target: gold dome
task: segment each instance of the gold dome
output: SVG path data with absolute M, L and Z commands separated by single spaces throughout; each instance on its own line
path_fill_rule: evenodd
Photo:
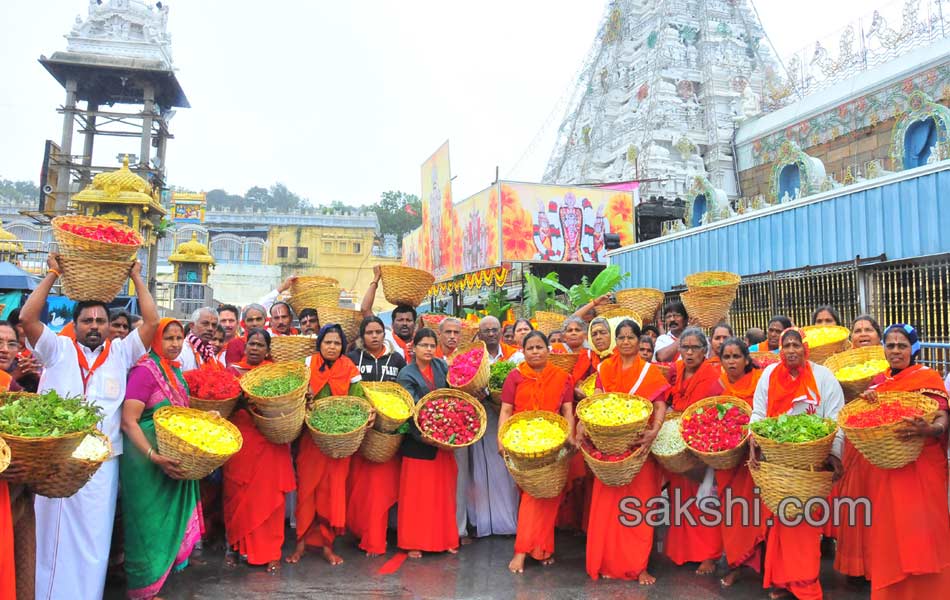
M 113 204 L 134 205 L 141 206 L 145 213 L 155 212 L 160 215 L 164 215 L 165 211 L 161 206 L 150 185 L 146 180 L 130 171 L 128 167 L 128 157 L 126 156 L 120 169 L 110 172 L 98 173 L 90 184 L 72 198 L 78 205 L 89 204 L 94 205 Z
M 2 228 L 2 222 L 0 222 L 0 252 L 9 253 L 20 253 L 24 252 L 23 248 L 16 235 Z
M 187 262 L 194 263 L 215 264 L 214 259 L 207 247 L 203 244 L 197 241 L 197 232 L 192 232 L 192 239 L 179 245 L 175 252 L 168 257 L 169 262 Z
M 13 241 L 17 240 L 17 236 L 14 234 L 4 229 L 2 225 L 2 221 L 0 221 L 0 240 L 6 241 L 8 240 Z
M 91 188 L 97 190 L 102 190 L 108 193 L 133 192 L 145 193 L 148 194 L 150 190 L 149 184 L 142 178 L 129 170 L 129 163 L 127 154 L 123 159 L 122 167 L 116 171 L 99 173 L 94 177 L 91 185 L 87 189 Z

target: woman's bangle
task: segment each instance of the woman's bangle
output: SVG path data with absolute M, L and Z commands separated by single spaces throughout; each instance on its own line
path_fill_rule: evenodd
M 151 460 L 151 457 L 154 451 L 154 447 L 150 447 L 148 452 L 147 455 L 148 460 Z
M 48 269 L 48 274 L 51 273 L 56 274 L 54 275 L 58 278 L 61 277 L 61 273 L 58 270 L 51 268 Z

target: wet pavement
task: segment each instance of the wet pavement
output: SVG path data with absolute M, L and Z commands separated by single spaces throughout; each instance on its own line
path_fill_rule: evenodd
M 561 532 L 557 538 L 556 565 L 543 567 L 529 559 L 523 574 L 515 575 L 508 572 L 507 565 L 512 553 L 513 537 L 496 537 L 479 539 L 461 549 L 459 555 L 427 555 L 417 560 L 407 559 L 395 573 L 380 576 L 377 572 L 394 554 L 368 559 L 358 550 L 350 537 L 338 539 L 336 549 L 346 562 L 333 568 L 320 557 L 319 551 L 310 551 L 297 566 L 284 564 L 278 575 L 268 575 L 262 567 L 249 567 L 244 564 L 228 570 L 223 565 L 223 552 L 206 550 L 201 558 L 207 564 L 190 566 L 185 571 L 170 576 L 161 594 L 165 600 L 244 600 L 253 598 L 281 600 L 303 598 L 337 599 L 442 598 L 474 599 L 563 600 L 579 598 L 598 599 L 723 599 L 736 600 L 768 598 L 768 591 L 761 588 L 761 580 L 751 572 L 730 589 L 720 588 L 718 576 L 699 576 L 694 574 L 695 565 L 677 567 L 656 553 L 651 560 L 651 571 L 658 579 L 656 585 L 649 588 L 639 586 L 635 581 L 591 581 L 584 571 L 584 538 Z M 822 581 L 826 600 L 869 599 L 869 588 L 851 587 L 845 578 L 833 572 L 830 559 L 822 564 Z M 122 583 L 112 581 L 107 589 L 106 598 L 110 600 L 125 598 Z M 285 555 L 292 551 L 290 543 L 285 545 Z

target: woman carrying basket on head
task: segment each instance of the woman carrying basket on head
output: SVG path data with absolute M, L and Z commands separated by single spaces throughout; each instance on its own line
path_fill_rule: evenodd
M 268 573 L 280 569 L 281 550 L 284 540 L 285 495 L 295 489 L 295 480 L 289 444 L 276 444 L 269 441 L 257 428 L 246 404 L 243 398 L 230 418 L 243 436 L 243 446 L 223 467 L 223 511 L 228 548 L 245 557 L 249 565 L 266 565 Z M 247 333 L 244 358 L 227 369 L 240 377 L 254 369 L 270 363 L 270 336 L 263 328 L 254 328 Z M 236 563 L 230 551 L 225 560 L 225 565 L 232 568 Z
M 917 331 L 909 325 L 899 324 L 888 327 L 884 334 L 885 355 L 890 367 L 887 372 L 876 377 L 865 397 L 875 402 L 879 392 L 912 392 L 926 395 L 938 403 L 938 415 L 933 424 L 921 417 L 904 419 L 907 423 L 898 433 L 904 440 L 925 439 L 923 448 L 916 461 L 897 469 L 881 469 L 867 462 L 864 488 L 873 510 L 871 525 L 864 533 L 863 575 L 871 580 L 871 598 L 875 600 L 894 598 L 936 598 L 945 596 L 950 588 L 950 518 L 947 507 L 947 450 L 948 396 L 938 372 L 917 363 L 921 347 Z
M 347 509 L 346 520 L 348 528 L 359 540 L 359 546 L 369 557 L 385 554 L 389 511 L 398 499 L 401 458 L 397 455 L 384 463 L 374 463 L 358 453 L 351 458 L 347 487 Z M 406 365 L 401 355 L 390 350 L 385 339 L 384 323 L 377 317 L 365 317 L 360 326 L 360 339 L 357 343 L 358 348 L 348 355 L 360 370 L 363 381 L 395 382 L 399 369 Z
M 499 418 L 499 432 L 503 430 L 505 422 L 513 415 L 521 412 L 542 410 L 561 414 L 568 422 L 568 443 L 575 443 L 574 436 L 573 379 L 568 373 L 548 363 L 548 340 L 541 331 L 531 331 L 523 339 L 525 360 L 506 377 L 502 393 L 502 406 Z M 509 571 L 516 573 L 523 572 L 525 559 L 528 554 L 545 565 L 553 564 L 555 524 L 563 493 L 554 498 L 537 499 L 522 491 L 518 519 L 517 533 L 514 545 L 514 556 L 509 565 Z M 503 453 L 503 444 L 499 438 L 498 447 Z
M 621 522 L 619 508 L 624 498 L 637 497 L 642 504 L 637 510 L 641 518 L 645 518 L 647 501 L 658 496 L 661 490 L 662 472 L 652 457 L 648 457 L 639 472 L 629 484 L 619 487 L 606 486 L 599 480 L 594 480 L 587 540 L 586 571 L 591 578 L 637 579 L 642 585 L 652 585 L 657 580 L 646 570 L 653 544 L 653 527 L 646 520 L 636 524 Z M 670 386 L 661 372 L 638 356 L 638 341 L 641 333 L 639 325 L 631 319 L 624 319 L 616 328 L 616 353 L 600 364 L 596 387 L 597 391 L 635 394 L 652 402 L 654 407 L 651 421 L 636 443 L 649 447 L 655 439 L 664 420 L 667 398 Z
M 294 552 L 286 561 L 290 563 L 298 562 L 309 546 L 322 548 L 323 557 L 332 565 L 342 564 L 343 559 L 332 550 L 335 538 L 345 530 L 347 509 L 346 504 L 346 489 L 351 457 L 331 458 L 322 452 L 310 436 L 305 433 L 298 441 L 299 447 L 296 462 L 298 481 L 296 514 L 297 528 L 297 544 Z M 348 343 L 339 324 L 326 324 L 321 329 L 317 339 L 317 352 L 306 360 L 310 371 L 310 391 L 317 399 L 332 396 L 365 396 L 360 383 L 361 377 L 357 367 L 342 353 Z
M 788 328 L 779 335 L 780 362 L 766 367 L 756 388 L 753 403 L 752 422 L 785 414 L 813 414 L 835 420 L 844 403 L 844 396 L 840 385 L 828 368 L 808 361 L 809 350 L 802 331 L 796 328 Z M 784 597 L 791 594 L 800 599 L 809 599 L 823 597 L 819 580 L 822 528 L 813 526 L 804 521 L 794 526 L 785 524 L 776 514 L 767 532 L 763 579 L 763 587 L 773 587 L 772 598 Z M 840 431 L 826 465 L 835 471 L 835 479 L 839 479 L 842 472 L 840 457 L 844 436 Z M 763 506 L 763 518 L 773 517 L 772 512 Z M 750 440 L 753 450 L 753 465 L 758 462 L 754 443 Z
M 410 429 L 400 448 L 402 459 L 398 505 L 398 547 L 408 552 L 410 558 L 420 558 L 423 551 L 458 553 L 459 538 L 456 520 L 456 488 L 458 471 L 454 452 L 428 445 L 413 421 L 409 421 Z M 400 372 L 397 380 L 413 397 L 417 403 L 430 392 L 448 387 L 447 380 L 448 367 L 442 359 L 433 358 L 438 344 L 436 335 L 431 329 L 423 328 L 417 331 L 413 340 L 414 360 Z
M 675 382 L 670 394 L 671 404 L 674 411 L 682 412 L 695 403 L 710 397 L 722 394 L 724 387 L 720 381 L 721 371 L 719 363 L 706 360 L 709 347 L 708 339 L 700 329 L 691 327 L 683 331 L 679 339 L 679 349 L 682 359 L 675 364 Z M 700 563 L 695 573 L 702 575 L 714 573 L 717 562 L 722 553 L 722 537 L 720 528 L 703 524 L 702 514 L 697 503 L 692 503 L 689 510 L 696 522 L 692 523 L 687 519 L 671 524 L 665 545 L 667 556 L 677 565 L 693 562 Z M 715 479 L 714 470 L 709 467 L 703 467 L 687 474 L 668 473 L 670 501 L 684 503 L 694 497 L 701 499 L 712 495 Z
M 188 407 L 189 390 L 175 358 L 180 354 L 184 339 L 184 329 L 178 320 L 165 318 L 160 321 L 149 351 L 130 371 L 122 410 L 123 452 L 118 463 L 123 489 L 121 497 L 124 529 L 125 570 L 128 583 L 128 597 L 134 599 L 148 599 L 156 597 L 172 569 L 181 570 L 187 566 L 189 557 L 202 532 L 199 481 L 183 480 L 178 461 L 158 454 L 153 416 L 155 411 L 163 406 Z
M 721 529 L 723 548 L 730 572 L 720 580 L 723 587 L 730 587 L 738 580 L 743 566 L 751 568 L 757 573 L 761 572 L 761 552 L 766 532 L 764 523 L 754 523 L 747 519 L 743 520 L 743 507 L 735 502 L 730 508 L 726 500 L 727 496 L 736 499 L 743 498 L 750 507 L 755 500 L 755 485 L 747 465 L 743 462 L 732 470 L 715 470 L 717 490 L 720 500 L 720 506 L 731 509 L 732 518 L 730 523 L 723 522 Z M 747 344 L 739 338 L 732 337 L 725 340 L 720 346 L 719 355 L 722 372 L 720 380 L 724 388 L 723 395 L 736 397 L 752 406 L 756 387 L 763 372 L 752 359 Z

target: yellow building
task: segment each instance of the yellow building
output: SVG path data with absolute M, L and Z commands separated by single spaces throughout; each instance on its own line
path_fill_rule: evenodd
M 375 216 L 371 225 L 361 223 L 354 217 L 353 225 L 335 226 L 305 225 L 283 225 L 270 227 L 267 238 L 267 255 L 270 263 L 281 267 L 281 273 L 284 278 L 294 275 L 321 275 L 339 280 L 344 296 L 358 305 L 373 278 L 373 266 L 387 264 L 400 264 L 400 259 L 375 255 L 373 250 L 376 237 Z M 376 312 L 391 310 L 392 305 L 386 302 L 381 290 L 373 307 Z

